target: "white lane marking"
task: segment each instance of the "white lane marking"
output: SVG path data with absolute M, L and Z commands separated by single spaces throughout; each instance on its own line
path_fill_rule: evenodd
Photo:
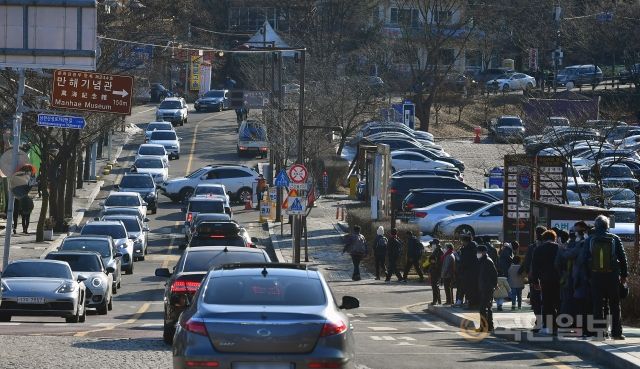
M 347 313 L 348 318 L 349 317 L 353 317 L 366 318 L 367 316 L 366 314 L 360 313 Z
M 398 329 L 390 327 L 367 327 L 370 329 L 374 331 L 397 331 Z
M 97 323 L 90 326 L 95 327 L 109 327 L 114 326 L 117 324 L 115 323 Z
M 154 108 L 151 108 L 144 110 L 134 113 L 133 112 L 133 116 L 145 113 L 156 109 L 156 107 L 152 107 Z
M 437 326 L 433 324 L 429 323 L 426 323 L 431 327 L 427 328 L 423 327 L 419 328 L 420 331 L 443 331 L 446 329 Z
M 65 327 L 71 325 L 68 323 L 43 323 L 43 326 L 50 326 Z
M 163 324 L 161 323 L 148 323 L 141 325 L 141 327 L 163 327 Z
M 0 323 L 0 326 L 17 326 L 22 324 L 23 323 L 11 322 L 3 322 L 5 323 Z
M 416 341 L 416 339 L 412 337 L 404 336 L 402 337 L 397 337 L 398 340 L 412 341 Z
M 402 312 L 413 317 L 417 320 L 423 325 L 429 328 L 427 329 L 429 330 L 434 330 L 443 331 L 444 329 L 430 322 L 416 314 L 410 311 L 409 308 L 420 305 L 423 305 L 427 303 L 418 303 L 416 304 L 408 305 L 401 308 Z M 428 330 L 426 329 L 420 328 L 420 330 Z
M 395 341 L 395 338 L 391 336 L 370 336 L 371 339 L 378 341 Z

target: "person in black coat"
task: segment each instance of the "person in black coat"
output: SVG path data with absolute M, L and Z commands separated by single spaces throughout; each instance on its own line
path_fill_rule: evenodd
M 402 276 L 397 266 L 399 259 L 401 258 L 403 246 L 402 241 L 399 239 L 397 229 L 393 227 L 390 232 L 390 237 L 387 243 L 387 254 L 388 258 L 387 271 L 385 282 L 390 282 L 391 276 L 394 275 L 398 278 L 398 282 L 404 281 L 403 280 Z
M 542 244 L 541 237 L 543 233 L 548 229 L 543 226 L 537 226 L 535 229 L 536 241 L 528 246 L 524 261 L 520 267 L 519 274 L 527 275 L 529 280 L 530 293 L 530 303 L 537 318 L 533 331 L 535 332 L 539 331 L 539 327 L 541 323 L 538 318 L 539 318 L 542 312 L 541 294 L 538 285 L 533 283 L 531 272 L 531 267 L 535 248 Z
M 429 272 L 432 290 L 433 297 L 432 302 L 433 305 L 438 305 L 442 304 L 441 300 L 440 287 L 440 277 L 442 269 L 442 257 L 444 254 L 440 246 L 440 242 L 438 239 L 434 239 L 431 241 L 432 249 L 433 247 L 432 253 L 429 257 Z
M 493 262 L 487 255 L 487 249 L 485 245 L 481 245 L 477 247 L 477 252 L 476 257 L 478 261 L 478 276 L 477 281 L 478 301 L 480 317 L 480 326 L 479 331 L 486 332 L 493 331 L 494 327 L 492 313 L 492 306 L 493 294 L 497 284 L 497 280 L 498 276 L 496 268 Z
M 503 277 L 507 277 L 509 269 L 513 263 L 513 259 L 514 253 L 511 244 L 507 242 L 503 243 L 503 244 L 499 254 L 497 264 L 498 262 L 498 272 L 499 276 Z
M 560 303 L 560 274 L 555 265 L 555 261 L 559 250 L 559 245 L 555 242 L 557 235 L 554 231 L 548 230 L 543 233 L 541 237 L 542 245 L 536 247 L 533 256 L 531 271 L 532 278 L 531 281 L 535 289 L 541 292 L 542 302 L 542 326 L 546 328 L 547 332 L 550 326 L 553 334 L 557 334 L 557 318 L 559 313 Z
M 478 246 L 476 242 L 472 241 L 470 236 L 466 235 L 461 235 L 462 247 L 460 251 L 460 267 L 458 270 L 458 274 L 460 278 L 462 291 L 461 300 L 466 297 L 468 304 L 468 308 L 473 309 L 477 307 L 477 270 L 478 260 L 476 256 Z
M 412 266 L 414 267 L 418 275 L 421 282 L 424 280 L 424 277 L 420 263 L 421 258 L 424 251 L 424 247 L 418 238 L 411 231 L 407 231 L 407 258 L 404 271 L 403 280 L 406 284 L 407 280 L 408 274 Z

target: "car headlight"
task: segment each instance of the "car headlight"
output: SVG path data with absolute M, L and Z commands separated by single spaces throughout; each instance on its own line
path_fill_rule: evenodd
M 179 111 L 177 111 L 173 114 L 176 116 L 180 116 L 181 114 L 181 112 Z
M 0 282 L 0 291 L 2 291 L 3 292 L 8 290 L 8 288 L 4 282 Z
M 60 286 L 56 292 L 59 293 L 68 293 L 73 292 L 76 290 L 76 286 L 75 283 L 71 282 L 65 282 L 64 284 Z
M 91 282 L 91 285 L 95 287 L 100 287 L 102 285 L 102 281 L 101 278 L 97 277 L 94 277 Z
M 177 149 L 179 147 L 176 145 L 171 145 L 172 150 L 173 149 Z

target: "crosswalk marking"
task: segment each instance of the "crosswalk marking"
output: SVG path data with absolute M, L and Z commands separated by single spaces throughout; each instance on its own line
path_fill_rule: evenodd
M 348 318 L 349 317 L 353 317 L 366 318 L 367 316 L 366 314 L 360 313 L 347 313 Z
M 367 327 L 370 329 L 374 331 L 397 331 L 398 329 L 390 327 Z
M 396 341 L 394 340 L 396 339 L 391 336 L 371 336 L 370 335 L 371 339 L 378 341 Z

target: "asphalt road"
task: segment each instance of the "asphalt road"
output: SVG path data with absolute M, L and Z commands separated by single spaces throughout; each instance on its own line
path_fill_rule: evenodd
M 135 263 L 134 274 L 124 276 L 122 287 L 114 299 L 114 309 L 105 316 L 90 314 L 84 324 L 67 324 L 60 318 L 14 317 L 10 323 L 0 323 L 0 368 L 85 368 L 90 366 L 140 368 L 171 368 L 171 349 L 162 343 L 162 299 L 164 280 L 154 276 L 155 267 L 173 267 L 179 256 L 179 246 L 183 239 L 182 228 L 183 216 L 178 205 L 161 196 L 158 213 L 150 216 L 149 254 L 145 261 Z M 472 342 L 463 338 L 457 327 L 451 327 L 423 313 L 424 302 L 431 300 L 427 286 L 415 284 L 388 284 L 370 280 L 358 282 L 345 281 L 330 282 L 337 296 L 352 295 L 360 298 L 362 308 L 350 312 L 355 330 L 359 369 L 410 368 L 458 368 L 465 366 L 476 368 L 552 367 L 561 368 L 579 367 L 586 368 L 597 367 L 576 357 L 559 352 L 542 352 L 494 339 Z M 256 160 L 240 159 L 235 154 L 235 113 L 229 111 L 218 113 L 191 113 L 188 124 L 177 128 L 182 144 L 181 159 L 170 162 L 170 177 L 182 176 L 206 164 L 223 162 L 255 165 Z M 94 204 L 107 195 L 114 181 L 127 170 L 142 136 L 140 132 L 124 149 L 117 169 L 106 180 L 105 187 Z M 257 211 L 246 211 L 238 205 L 234 210 L 235 217 L 248 228 L 251 235 L 259 238 L 261 247 L 269 246 L 268 235 L 259 224 Z M 130 117 L 133 123 L 143 123 L 154 119 L 152 108 Z M 88 220 L 99 213 L 95 205 L 87 214 Z

